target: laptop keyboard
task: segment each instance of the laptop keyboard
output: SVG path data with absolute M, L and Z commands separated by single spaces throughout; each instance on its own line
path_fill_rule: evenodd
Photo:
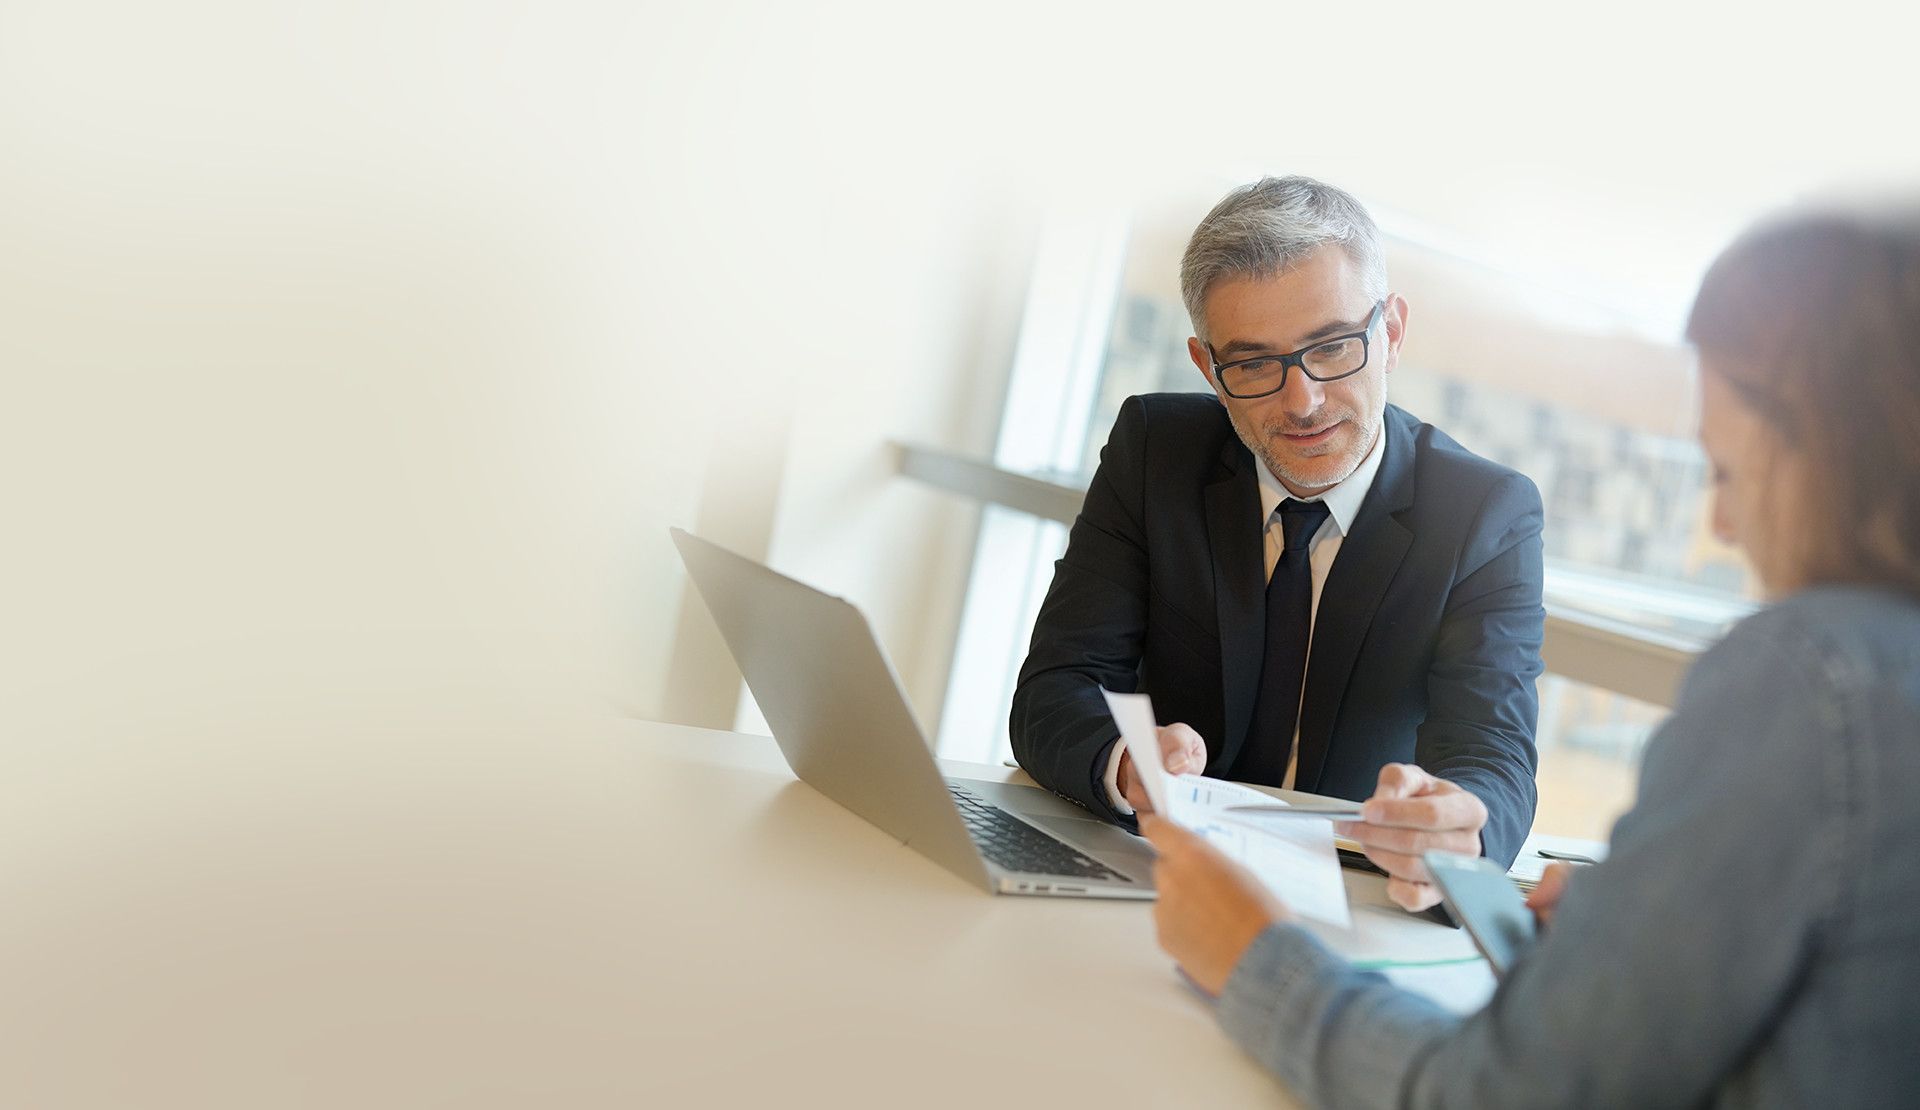
M 1017 872 L 1130 882 L 1126 877 L 953 784 L 948 782 L 948 787 L 975 843 L 986 857 L 1000 867 Z

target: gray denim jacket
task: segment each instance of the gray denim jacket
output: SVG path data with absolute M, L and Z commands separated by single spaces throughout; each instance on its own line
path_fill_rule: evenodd
M 1920 605 L 1892 593 L 1823 586 L 1802 592 L 1741 622 L 1689 675 L 1672 715 L 1648 744 L 1637 805 L 1616 824 L 1608 861 L 1576 874 L 1549 929 L 1481 1011 L 1462 1019 L 1347 964 L 1297 927 L 1277 925 L 1263 933 L 1238 963 L 1218 1005 L 1228 1034 L 1311 1104 L 1366 1107 L 1920 1106 Z

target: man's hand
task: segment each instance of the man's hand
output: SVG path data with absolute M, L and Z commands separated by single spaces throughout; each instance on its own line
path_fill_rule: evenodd
M 1438 903 L 1442 897 L 1421 860 L 1422 853 L 1435 849 L 1477 857 L 1482 851 L 1480 833 L 1489 816 L 1482 800 L 1454 783 L 1442 780 L 1411 764 L 1388 764 L 1381 770 L 1375 795 L 1363 804 L 1362 821 L 1337 824 L 1335 830 L 1360 844 L 1367 857 L 1389 874 L 1388 893 L 1392 900 L 1409 911 L 1420 911 Z
M 1245 869 L 1190 832 L 1161 818 L 1146 815 L 1141 822 L 1143 832 L 1159 852 L 1153 871 L 1157 893 L 1154 917 L 1159 942 L 1194 982 L 1211 995 L 1218 996 L 1244 951 L 1271 923 L 1292 920 L 1293 914 Z
M 1546 868 L 1535 888 L 1526 898 L 1526 905 L 1534 914 L 1539 925 L 1543 928 L 1549 925 L 1556 909 L 1565 892 L 1568 880 L 1574 870 L 1574 865 L 1567 862 L 1554 862 Z
M 1182 722 L 1158 727 L 1157 734 L 1164 767 L 1170 775 L 1203 773 L 1207 759 L 1204 741 L 1191 727 Z M 1138 776 L 1133 775 L 1131 753 L 1123 750 L 1116 777 L 1116 786 L 1137 815 L 1152 813 L 1153 807 Z

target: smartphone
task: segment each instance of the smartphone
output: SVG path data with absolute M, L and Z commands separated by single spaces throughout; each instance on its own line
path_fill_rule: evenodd
M 1536 919 L 1511 879 L 1500 867 L 1484 858 L 1430 850 L 1422 858 L 1454 918 L 1464 926 L 1479 952 L 1487 959 L 1497 977 L 1503 976 L 1537 935 Z

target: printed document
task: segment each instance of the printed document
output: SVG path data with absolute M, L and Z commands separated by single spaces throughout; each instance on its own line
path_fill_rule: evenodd
M 1244 786 L 1194 774 L 1168 775 L 1161 757 L 1155 719 L 1148 695 L 1103 692 L 1133 764 L 1156 813 L 1191 830 L 1254 873 L 1297 914 L 1344 929 L 1351 924 L 1347 895 L 1334 844 L 1331 820 L 1303 818 L 1274 821 L 1228 812 L 1226 806 L 1249 804 L 1284 805 L 1279 799 Z

